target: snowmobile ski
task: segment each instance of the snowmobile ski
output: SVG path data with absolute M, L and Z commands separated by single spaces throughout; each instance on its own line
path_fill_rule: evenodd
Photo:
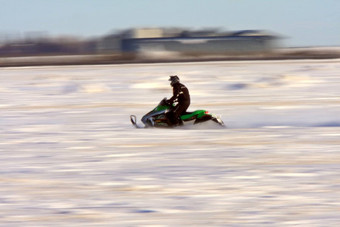
M 137 124 L 137 117 L 134 115 L 130 115 L 130 120 L 134 127 L 135 126 L 137 128 L 146 128 Z

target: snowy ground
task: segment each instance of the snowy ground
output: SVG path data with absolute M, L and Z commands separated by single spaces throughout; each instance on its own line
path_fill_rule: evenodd
M 150 64 L 5 68 L 0 68 L 0 136 L 0 226 L 231 226 L 340 226 L 340 60 L 307 60 L 303 61 L 268 61 Z M 139 119 L 165 96 L 170 97 L 171 90 L 167 80 L 171 74 L 178 74 L 190 90 L 192 98 L 190 110 L 205 109 L 221 116 L 228 128 L 222 129 L 210 125 L 180 129 L 134 129 L 129 121 L 129 114 L 136 114 Z

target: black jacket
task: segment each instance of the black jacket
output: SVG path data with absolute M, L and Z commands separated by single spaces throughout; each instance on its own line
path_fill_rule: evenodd
M 173 85 L 173 95 L 168 101 L 171 103 L 173 103 L 177 101 L 179 105 L 190 105 L 190 95 L 188 90 L 186 86 L 180 83 L 177 83 Z

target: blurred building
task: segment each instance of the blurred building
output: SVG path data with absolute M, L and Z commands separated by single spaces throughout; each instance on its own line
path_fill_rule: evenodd
M 279 37 L 267 32 L 252 30 L 232 32 L 222 32 L 217 29 L 194 30 L 178 28 L 136 28 L 119 31 L 106 36 L 89 40 L 85 40 L 74 37 L 63 37 L 55 38 L 40 34 L 32 33 L 21 39 L 8 40 L 0 44 L 0 56 L 38 56 L 43 55 L 47 56 L 60 55 L 105 54 L 114 54 L 119 57 L 142 56 L 169 56 L 168 54 L 196 56 L 205 55 L 238 55 L 268 52 L 277 47 L 277 41 Z
M 119 52 L 136 54 L 150 52 L 174 52 L 185 55 L 225 55 L 244 54 L 261 53 L 270 51 L 277 46 L 277 40 L 279 37 L 264 31 L 251 30 L 232 32 L 220 32 L 214 29 L 206 30 L 193 31 L 174 28 L 170 29 L 156 28 L 140 28 L 138 29 L 130 29 L 119 33 L 104 37 L 99 43 L 98 47 L 99 52 Z
M 125 40 L 134 39 L 139 40 L 137 39 L 150 38 L 160 38 L 164 37 L 163 30 L 164 29 L 154 28 L 145 28 L 141 29 L 130 29 L 119 32 L 106 36 L 100 40 L 98 41 L 97 48 L 98 52 L 105 53 L 119 53 L 124 52 L 123 42 L 125 44 Z

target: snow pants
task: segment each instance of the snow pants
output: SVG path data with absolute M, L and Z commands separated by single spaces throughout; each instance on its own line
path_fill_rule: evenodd
M 190 103 L 180 103 L 177 105 L 171 110 L 167 113 L 167 117 L 169 120 L 171 126 L 176 126 L 182 124 L 182 120 L 180 118 L 181 115 L 185 113 L 188 108 L 190 104 Z

